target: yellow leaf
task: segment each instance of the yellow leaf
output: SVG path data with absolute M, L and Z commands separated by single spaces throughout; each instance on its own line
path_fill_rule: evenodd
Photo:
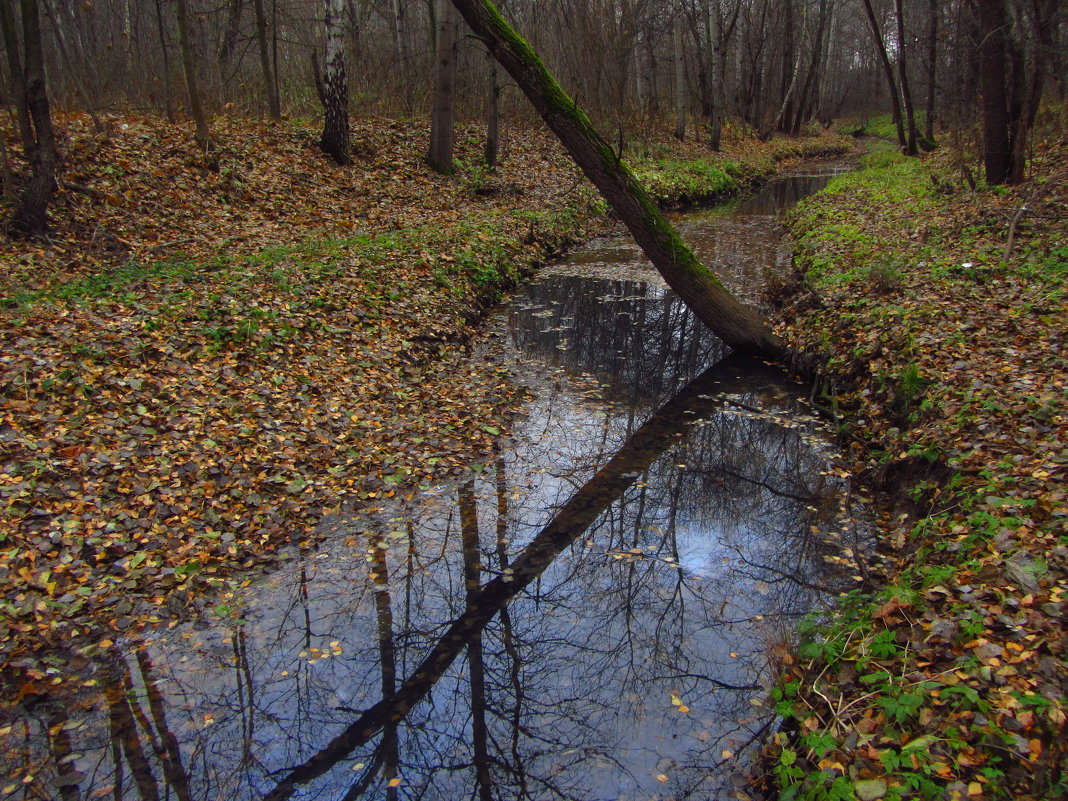
M 668 777 L 664 774 L 657 774 L 656 779 L 660 782 L 666 782 L 668 781 Z
M 727 749 L 723 749 L 721 752 L 721 758 L 725 760 L 733 758 L 734 754 L 733 750 Z
M 398 778 L 392 778 L 388 783 L 388 787 L 397 787 L 402 783 L 402 779 Z
M 678 711 L 683 714 L 689 713 L 690 708 L 684 704 L 678 704 Z

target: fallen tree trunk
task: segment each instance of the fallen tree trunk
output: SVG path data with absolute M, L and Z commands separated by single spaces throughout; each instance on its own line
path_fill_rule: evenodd
M 452 0 L 472 30 L 526 94 L 539 113 L 626 226 L 661 275 L 698 318 L 729 346 L 744 353 L 780 360 L 787 352 L 781 340 L 769 329 L 761 315 L 740 303 L 688 248 L 630 170 L 596 130 L 586 115 L 561 87 L 528 43 L 508 24 L 489 0 Z

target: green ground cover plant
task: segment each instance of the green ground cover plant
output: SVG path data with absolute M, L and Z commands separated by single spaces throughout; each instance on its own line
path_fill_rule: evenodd
M 959 179 L 951 153 L 910 160 L 881 145 L 864 160 L 861 171 L 835 179 L 826 191 L 802 202 L 790 219 L 804 288 L 780 313 L 780 332 L 798 348 L 825 353 L 823 379 L 860 481 L 883 493 L 889 506 L 868 571 L 869 583 L 802 627 L 796 663 L 787 668 L 779 688 L 791 688 L 784 729 L 764 753 L 780 799 L 1051 799 L 1068 793 L 1063 767 L 1068 679 L 1063 619 L 1068 595 L 1068 507 L 1064 480 L 1068 457 L 1068 421 L 1064 273 L 1066 159 L 1063 143 L 1052 137 L 1038 145 L 1030 183 L 1014 189 L 970 187 Z

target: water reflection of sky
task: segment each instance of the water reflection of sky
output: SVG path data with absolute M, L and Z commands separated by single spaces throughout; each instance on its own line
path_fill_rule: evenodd
M 92 681 L 102 692 L 77 704 L 40 702 L 6 734 L 4 769 L 40 798 L 236 799 L 255 798 L 583 799 L 716 798 L 738 753 L 770 723 L 761 688 L 797 616 L 813 606 L 825 576 L 826 547 L 811 529 L 834 529 L 841 516 L 840 488 L 829 474 L 826 436 L 790 383 L 771 369 L 720 362 L 724 350 L 659 283 L 589 276 L 605 262 L 585 252 L 509 304 L 499 320 L 493 355 L 509 361 L 535 392 L 513 437 L 493 461 L 458 484 L 421 488 L 357 520 L 336 520 L 322 550 L 293 556 L 282 568 L 225 601 L 218 616 L 168 630 L 138 648 L 118 647 Z M 730 215 L 703 215 L 701 225 L 737 224 Z M 588 512 L 593 524 L 573 525 Z

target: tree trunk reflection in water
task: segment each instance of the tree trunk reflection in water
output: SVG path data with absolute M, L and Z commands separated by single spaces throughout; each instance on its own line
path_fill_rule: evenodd
M 468 652 L 473 757 L 476 779 L 480 801 L 492 801 L 488 739 L 486 720 L 486 689 L 481 632 L 476 631 L 469 637 Z M 481 571 L 481 563 L 477 506 L 473 483 L 467 482 L 459 488 L 459 502 L 463 556 L 465 599 L 468 607 L 478 603 Z
M 397 677 L 391 599 L 389 591 L 389 575 L 385 549 L 381 547 L 379 540 L 371 544 L 374 568 L 375 600 L 381 673 L 381 692 L 384 701 L 392 701 L 396 690 Z M 397 721 L 390 720 L 383 726 L 383 741 L 381 745 L 383 764 L 383 778 L 386 784 L 386 801 L 396 801 L 398 795 L 396 783 L 400 759 L 397 726 Z
M 512 564 L 511 574 L 494 578 L 469 599 L 466 611 L 451 624 L 413 674 L 402 685 L 394 698 L 382 700 L 368 709 L 323 749 L 290 772 L 265 798 L 274 800 L 289 798 L 297 787 L 319 777 L 380 731 L 387 722 L 407 715 L 415 704 L 426 696 L 463 649 L 509 601 L 541 575 L 553 560 L 591 524 L 678 435 L 695 422 L 696 412 L 710 410 L 713 406 L 711 394 L 723 388 L 716 385 L 731 378 L 731 369 L 738 366 L 740 360 L 728 359 L 700 376 L 650 418 L 585 486 L 568 501 Z
M 147 652 L 142 648 L 135 651 L 141 682 L 145 691 L 153 721 L 162 747 L 157 747 L 168 786 L 174 790 L 179 801 L 192 801 L 189 776 L 184 766 L 179 742 L 167 720 L 165 700 L 159 688 L 157 679 L 153 676 L 153 665 Z
M 146 757 L 131 704 L 132 689 L 128 669 L 123 661 L 116 659 L 114 665 L 115 674 L 113 683 L 109 684 L 105 691 L 108 706 L 112 740 L 116 754 L 121 752 L 130 768 L 137 790 L 142 801 L 157 801 L 160 797 L 158 784 L 149 761 Z M 118 786 L 122 785 L 121 772 L 117 770 Z M 117 769 L 122 764 L 120 759 L 116 764 Z
M 81 741 L 71 747 L 94 755 L 116 778 L 118 799 L 173 796 L 259 798 L 281 769 L 304 762 L 325 773 L 349 751 L 308 759 L 323 737 L 358 708 L 350 763 L 300 792 L 303 797 L 350 799 L 418 795 L 522 798 L 603 796 L 618 781 L 620 798 L 643 798 L 666 748 L 675 763 L 670 790 L 679 799 L 716 753 L 748 739 L 759 724 L 748 711 L 748 698 L 768 656 L 759 642 L 777 643 L 783 629 L 773 618 L 805 608 L 819 558 L 804 522 L 826 478 L 817 474 L 822 463 L 788 421 L 754 411 L 770 395 L 751 374 L 734 376 L 723 366 L 719 382 L 706 376 L 638 427 L 632 406 L 601 406 L 584 390 L 602 385 L 586 378 L 542 402 L 559 405 L 555 436 L 542 440 L 534 422 L 521 436 L 532 437 L 534 452 L 499 451 L 487 476 L 463 485 L 449 503 L 432 491 L 408 505 L 378 509 L 322 552 L 305 552 L 272 592 L 254 594 L 240 624 L 176 631 L 169 645 L 139 653 L 135 683 L 116 670 L 108 713 L 116 720 L 113 759 Z M 155 703 L 165 689 L 178 727 L 173 741 Z M 576 420 L 601 454 L 593 457 L 566 433 Z M 528 525 L 548 508 L 562 509 L 537 535 Z M 163 686 L 151 674 L 150 653 L 165 669 Z M 668 704 L 668 688 L 681 699 L 678 708 Z M 529 546 L 512 556 L 509 540 Z M 482 571 L 497 577 L 480 587 Z M 716 570 L 721 554 L 732 567 Z M 296 781 L 272 797 L 287 797 Z M 63 746 L 51 746 L 54 765 Z
M 685 381 L 716 343 L 683 344 L 677 332 L 689 325 L 679 305 L 655 286 L 641 288 L 619 281 L 592 288 L 602 305 L 633 314 L 618 343 L 574 340 L 591 369 L 607 348 L 631 358 L 609 360 L 609 374 L 580 366 L 535 368 L 546 380 L 511 442 L 503 440 L 488 472 L 461 486 L 428 487 L 371 508 L 337 529 L 320 551 L 307 551 L 248 591 L 240 623 L 210 620 L 166 634 L 144 652 L 161 665 L 179 747 L 171 747 L 151 702 L 127 711 L 161 795 L 185 783 L 194 798 L 260 798 L 293 764 L 305 766 L 270 798 L 296 793 L 297 779 L 330 773 L 299 791 L 300 797 L 350 799 L 377 797 L 642 798 L 656 792 L 714 794 L 706 768 L 721 751 L 745 742 L 762 726 L 747 703 L 769 655 L 761 643 L 776 643 L 787 624 L 775 621 L 806 609 L 822 574 L 808 525 L 820 511 L 826 462 L 810 439 L 816 428 L 802 416 L 781 419 L 761 408 L 793 409 L 792 391 L 759 375 L 724 373 L 649 416 L 658 394 Z M 72 749 L 95 755 L 96 768 L 79 759 L 77 769 L 99 777 L 117 773 L 117 798 L 145 798 L 120 738 L 112 760 L 79 733 Z M 562 297 L 560 305 L 525 306 L 546 327 L 584 327 L 583 304 Z M 355 720 L 351 750 L 311 756 L 325 737 Z M 533 333 L 525 342 L 558 354 L 559 330 Z M 60 751 L 44 740 L 36 748 L 54 764 Z M 636 367 L 644 341 L 658 356 Z M 138 693 L 158 686 L 154 680 L 135 677 Z M 130 683 L 115 679 L 130 704 Z M 550 526 L 533 527 L 560 509 Z
M 521 726 L 524 713 L 524 688 L 521 680 L 523 662 L 516 645 L 510 610 L 507 606 L 500 612 L 501 626 L 500 638 L 508 660 L 508 682 L 513 700 L 511 714 L 506 720 L 510 734 L 510 766 L 520 799 L 528 798 L 528 784 L 523 759 L 520 754 Z M 508 555 L 509 533 L 509 509 L 507 475 L 507 468 L 499 452 L 496 461 L 495 493 L 497 504 L 496 537 L 496 551 L 499 569 L 503 575 L 510 568 L 510 560 Z

